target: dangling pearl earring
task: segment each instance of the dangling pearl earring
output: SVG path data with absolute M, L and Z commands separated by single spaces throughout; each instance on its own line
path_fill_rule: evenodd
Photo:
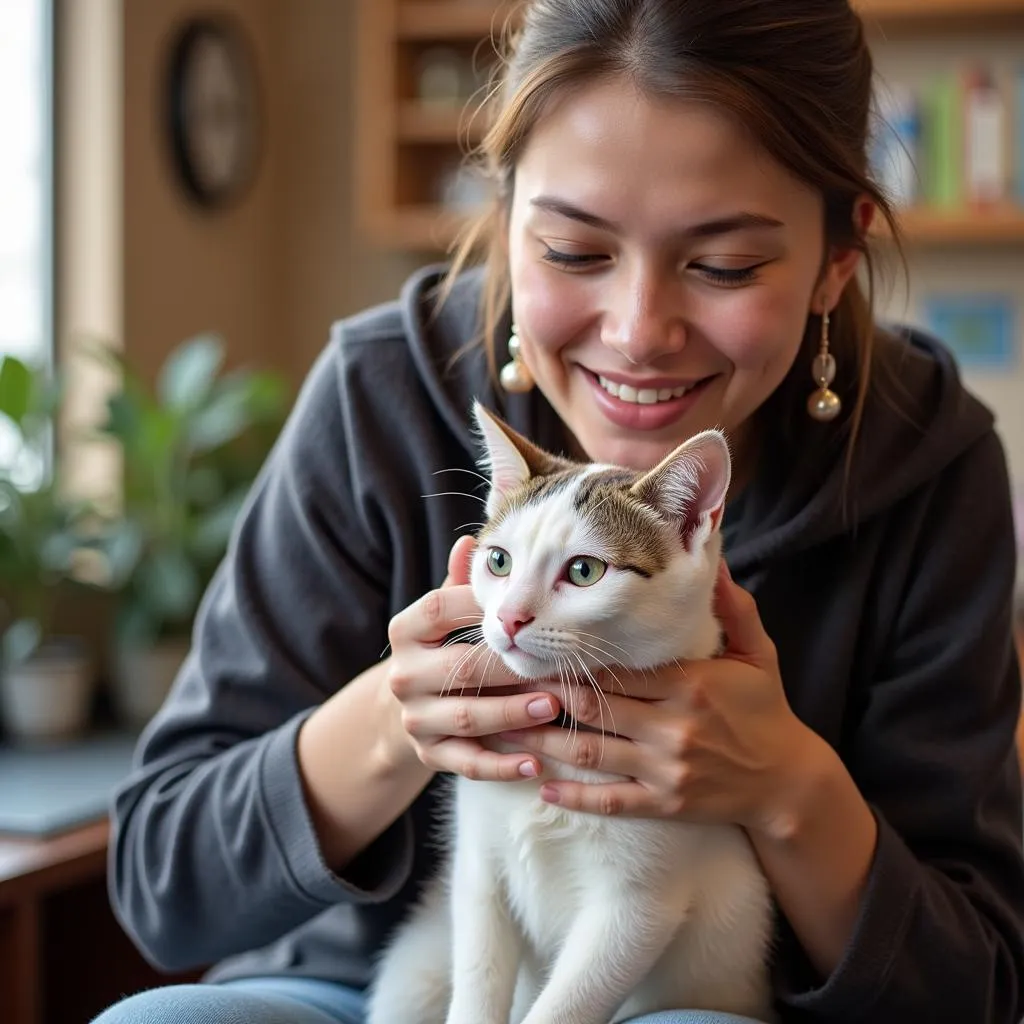
M 528 368 L 522 360 L 520 350 L 520 340 L 518 335 L 517 326 L 513 323 L 508 344 L 509 362 L 502 367 L 500 373 L 500 381 L 503 388 L 507 391 L 513 393 L 524 393 L 530 391 L 535 384 Z
M 829 388 L 836 376 L 836 362 L 829 350 L 829 314 L 827 310 L 823 313 L 822 330 L 819 351 L 812 364 L 812 375 L 819 388 L 809 396 L 807 407 L 809 415 L 815 420 L 821 422 L 829 422 L 839 414 L 842 404 L 838 395 Z

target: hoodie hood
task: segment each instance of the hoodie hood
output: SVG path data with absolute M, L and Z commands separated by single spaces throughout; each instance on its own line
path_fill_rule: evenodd
M 840 418 L 823 425 L 804 415 L 800 436 L 787 443 L 764 437 L 758 472 L 745 493 L 744 521 L 755 523 L 729 550 L 732 571 L 744 574 L 775 560 L 852 532 L 856 525 L 884 512 L 930 480 L 993 429 L 994 415 L 965 389 L 952 356 L 941 343 L 918 330 L 900 327 L 877 332 L 872 381 L 851 462 L 847 457 L 853 400 L 847 395 Z M 502 393 L 491 380 L 484 345 L 469 343 L 481 335 L 479 307 L 484 273 L 478 268 L 464 272 L 454 282 L 449 299 L 438 308 L 436 291 L 445 280 L 446 265 L 422 268 L 405 283 L 401 303 L 404 332 L 419 372 L 441 418 L 475 460 L 480 455 L 471 427 L 470 410 L 475 397 L 502 416 L 512 427 L 551 451 L 564 453 L 566 429 L 538 389 L 518 395 Z M 490 343 L 499 362 L 506 358 L 503 341 L 511 327 L 507 317 Z

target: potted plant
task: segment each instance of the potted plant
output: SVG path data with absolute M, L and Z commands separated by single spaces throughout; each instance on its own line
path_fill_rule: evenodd
M 236 516 L 283 422 L 287 403 L 287 387 L 277 375 L 245 368 L 224 371 L 225 349 L 219 336 L 203 335 L 185 341 L 169 355 L 150 387 L 124 357 L 107 349 L 102 355 L 120 374 L 121 386 L 109 399 L 101 434 L 117 441 L 123 454 L 123 495 L 120 514 L 106 529 L 104 541 L 116 603 L 112 683 L 115 705 L 122 719 L 133 726 L 142 726 L 160 706 L 187 652 L 192 623 L 201 596 L 225 550 Z
M 62 495 L 58 475 L 46 472 L 46 446 L 58 400 L 58 387 L 40 370 L 33 369 L 13 356 L 0 359 L 0 411 L 5 452 L 0 460 L 0 586 L 4 601 L 0 687 L 0 708 L 8 736 L 19 741 L 44 741 L 68 739 L 82 732 L 89 720 L 94 677 L 83 639 L 56 632 L 55 613 L 60 595 L 75 586 L 74 572 L 77 558 L 87 544 L 84 526 L 90 519 L 90 509 L 83 503 L 68 502 Z

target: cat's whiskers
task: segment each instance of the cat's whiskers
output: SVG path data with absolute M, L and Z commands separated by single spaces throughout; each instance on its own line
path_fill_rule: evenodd
M 601 749 L 599 764 L 603 762 L 605 751 L 607 732 L 604 721 L 604 712 L 607 707 L 612 733 L 616 733 L 613 713 L 607 697 L 598 685 L 591 671 L 578 652 L 571 652 L 576 658 L 597 698 L 600 717 Z
M 472 657 L 482 657 L 489 649 L 486 645 L 470 644 L 466 652 L 458 660 L 452 668 L 446 681 L 441 691 L 441 696 L 446 696 L 454 691 L 454 681 L 463 665 Z
M 466 492 L 450 491 L 448 492 L 439 492 L 420 495 L 421 498 L 435 498 L 449 496 L 465 497 L 482 503 L 486 506 L 486 498 L 479 495 L 474 495 Z
M 632 653 L 623 646 L 616 644 L 604 637 L 578 629 L 567 630 L 575 637 L 587 637 L 601 644 L 605 647 L 614 649 L 621 653 L 627 661 L 632 657 Z M 622 662 L 623 658 L 619 658 L 618 661 Z
M 576 646 L 584 648 L 586 653 L 598 663 L 597 667 L 611 677 L 621 691 L 625 693 L 625 688 L 609 662 L 604 660 L 606 658 L 615 663 L 610 653 L 591 643 L 577 636 L 574 641 Z
M 488 646 L 485 664 L 477 690 L 478 698 L 481 694 L 488 674 L 494 661 L 497 657 L 496 653 Z
M 446 648 L 465 643 L 473 644 L 476 641 L 483 640 L 483 631 L 481 626 L 475 628 L 461 631 L 457 634 L 449 637 L 442 642 L 441 647 Z
M 575 713 L 574 689 L 570 684 L 570 680 L 575 681 L 573 672 L 567 657 L 562 654 L 555 654 L 555 662 L 558 669 L 563 708 L 568 709 L 570 723 L 563 746 L 572 748 L 578 728 L 578 724 Z
M 438 475 L 449 472 L 461 472 L 475 477 L 481 481 L 486 487 L 490 488 L 491 482 L 488 478 L 478 472 L 460 467 L 450 467 L 434 471 L 433 475 Z

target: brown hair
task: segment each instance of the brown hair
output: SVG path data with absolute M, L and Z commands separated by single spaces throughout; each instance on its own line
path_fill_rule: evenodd
M 871 122 L 873 64 L 861 21 L 846 0 L 528 0 L 513 15 L 499 44 L 499 74 L 489 95 L 490 127 L 475 155 L 496 187 L 492 205 L 466 230 L 456 250 L 449 282 L 481 250 L 487 270 L 481 312 L 484 341 L 494 370 L 493 337 L 510 300 L 503 232 L 509 212 L 516 166 L 533 129 L 553 101 L 571 90 L 605 78 L 624 78 L 649 95 L 709 101 L 736 118 L 777 162 L 823 195 L 825 250 L 857 248 L 865 255 L 868 295 L 854 277 L 832 313 L 830 336 L 843 391 L 857 394 L 850 422 L 850 457 L 869 387 L 875 327 L 872 313 L 875 267 L 867 241 L 854 224 L 854 204 L 861 195 L 872 199 L 898 245 L 899 236 L 893 208 L 869 174 L 867 155 Z M 820 332 L 820 319 L 810 318 L 804 338 L 803 396 L 811 389 L 810 360 Z

